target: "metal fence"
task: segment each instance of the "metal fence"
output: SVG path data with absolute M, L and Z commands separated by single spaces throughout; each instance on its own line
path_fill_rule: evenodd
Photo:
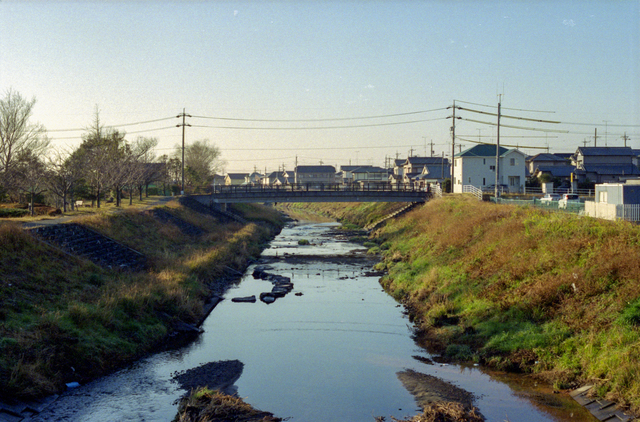
M 558 201 L 542 201 L 538 198 L 526 199 L 507 199 L 500 197 L 496 200 L 495 198 L 491 198 L 492 201 L 502 204 L 508 204 L 526 206 L 532 206 L 551 211 L 565 212 L 584 215 L 585 206 L 584 202 L 574 203 L 570 202 L 566 204 L 566 206 L 561 208 Z

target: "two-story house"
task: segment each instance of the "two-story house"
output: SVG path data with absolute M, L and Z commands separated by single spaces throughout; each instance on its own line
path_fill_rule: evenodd
M 450 177 L 450 173 L 449 160 L 442 157 L 408 157 L 404 162 L 402 166 L 402 183 L 408 186 L 423 187 L 428 183 L 443 182 L 445 179 Z
M 455 155 L 455 163 L 453 193 L 463 193 L 463 185 L 470 185 L 483 190 L 496 185 L 496 145 L 486 144 L 479 144 Z M 523 192 L 525 182 L 525 154 L 519 150 L 500 147 L 498 160 L 499 170 L 499 178 L 498 185 L 504 185 L 507 192 Z
M 576 152 L 572 157 L 572 162 L 576 169 L 575 172 L 579 182 L 583 182 L 588 181 L 596 183 L 602 183 L 623 181 L 630 178 L 636 178 L 640 175 L 640 171 L 634 163 L 635 157 L 633 150 L 629 147 L 579 147 Z
M 567 158 L 567 154 L 561 154 L 542 153 L 528 158 L 526 162 L 527 168 L 528 176 L 533 177 L 539 177 L 546 174 L 553 178 L 557 178 L 563 180 L 570 181 L 571 173 L 574 172 L 575 168 L 572 164 L 570 159 Z
M 295 167 L 294 172 L 294 180 L 296 184 L 303 184 L 324 185 L 336 183 L 336 172 L 335 167 L 326 165 L 300 165 Z M 287 171 L 284 176 L 290 177 Z
M 229 186 L 233 185 L 233 186 L 245 184 L 248 176 L 249 176 L 249 173 L 227 173 L 225 177 L 225 185 Z

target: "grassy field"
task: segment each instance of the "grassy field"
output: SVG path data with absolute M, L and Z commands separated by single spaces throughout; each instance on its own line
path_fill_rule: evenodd
M 372 249 L 382 256 L 377 269 L 389 271 L 381 282 L 387 291 L 411 310 L 412 317 L 427 341 L 452 359 L 469 360 L 502 369 L 531 373 L 563 389 L 585 384 L 595 384 L 599 394 L 628 406 L 636 413 L 640 412 L 640 227 L 623 222 L 614 222 L 558 213 L 549 213 L 534 208 L 491 204 L 460 196 L 452 196 L 430 202 L 390 222 L 373 234 L 376 245 Z M 361 226 L 369 222 L 368 206 L 354 205 L 338 210 L 325 208 L 342 219 Z
M 101 212 L 78 217 L 74 222 L 86 225 L 146 255 L 151 269 L 140 273 L 121 272 L 104 269 L 82 259 L 71 257 L 36 240 L 23 230 L 18 223 L 3 222 L 0 226 L 0 394 L 7 396 L 37 396 L 60 391 L 66 382 L 87 380 L 108 372 L 163 345 L 173 323 L 177 320 L 195 324 L 202 318 L 204 301 L 228 268 L 242 269 L 249 258 L 258 256 L 262 248 L 282 223 L 278 213 L 266 207 L 246 206 L 239 210 L 251 223 L 221 225 L 211 217 L 199 214 L 171 202 L 164 208 L 173 214 L 204 230 L 206 234 L 195 239 L 185 235 L 175 226 L 161 223 L 136 207 L 124 207 L 117 212 Z

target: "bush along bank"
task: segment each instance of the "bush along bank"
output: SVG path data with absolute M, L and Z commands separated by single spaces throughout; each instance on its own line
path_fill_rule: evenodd
M 212 295 L 222 294 L 238 274 L 243 272 L 249 261 L 258 257 L 262 249 L 280 228 L 282 219 L 276 211 L 265 207 L 246 207 L 248 224 L 220 224 L 214 217 L 198 213 L 172 202 L 163 210 L 203 230 L 199 236 L 187 235 L 175 224 L 164 223 L 149 213 L 123 211 L 117 214 L 84 217 L 73 222 L 85 225 L 142 253 L 147 257 L 148 270 L 138 272 L 111 270 L 97 266 L 86 260 L 70 256 L 37 240 L 17 225 L 7 224 L 0 225 L 0 394 L 4 397 L 36 397 L 61 391 L 67 383 L 86 381 L 104 374 L 148 353 L 166 346 L 175 327 L 181 324 L 199 325 L 207 310 L 206 303 Z
M 382 261 L 376 267 L 388 273 L 380 282 L 388 292 L 406 305 L 423 338 L 450 359 L 474 361 L 500 369 L 529 373 L 550 383 L 557 389 L 573 388 L 591 383 L 599 396 L 618 402 L 638 415 L 640 407 L 640 228 L 630 224 L 541 211 L 534 208 L 498 205 L 460 196 L 451 196 L 429 202 L 397 219 L 389 220 L 384 227 L 371 234 Z M 349 221 L 364 221 L 355 206 L 341 212 L 343 218 Z

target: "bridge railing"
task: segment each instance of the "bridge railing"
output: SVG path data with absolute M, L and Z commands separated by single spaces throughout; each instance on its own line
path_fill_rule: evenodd
M 422 192 L 427 192 L 427 188 L 408 186 L 401 184 L 357 184 L 347 185 L 340 183 L 334 183 L 330 184 L 324 183 L 306 183 L 302 184 L 291 184 L 278 186 L 248 185 L 238 185 L 212 186 L 212 195 L 221 194 L 264 193 L 269 192 L 302 192 L 306 191 L 325 192 Z

